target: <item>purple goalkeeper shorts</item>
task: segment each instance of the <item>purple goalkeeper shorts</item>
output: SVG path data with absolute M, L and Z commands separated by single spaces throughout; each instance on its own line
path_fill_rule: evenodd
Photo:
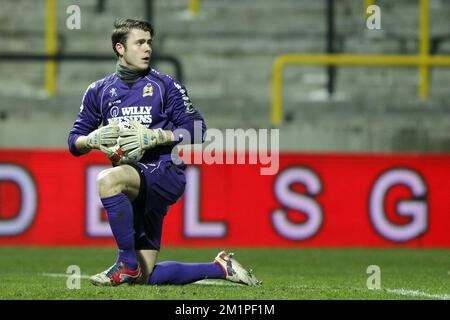
M 162 234 L 163 220 L 169 209 L 184 193 L 186 183 L 184 170 L 185 166 L 178 166 L 169 161 L 160 160 L 153 163 L 135 163 L 130 165 L 138 171 L 141 178 L 140 188 L 138 197 L 133 201 L 135 237 L 135 249 L 140 250 L 149 249 L 160 250 L 160 246 Z

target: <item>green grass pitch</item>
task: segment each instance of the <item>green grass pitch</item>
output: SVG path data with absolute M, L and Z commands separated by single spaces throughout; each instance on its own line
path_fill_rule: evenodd
M 256 276 L 264 282 L 261 287 L 248 287 L 221 280 L 214 280 L 181 286 L 142 286 L 96 287 L 90 284 L 86 277 L 103 270 L 113 263 L 117 251 L 111 247 L 80 248 L 0 247 L 0 299 L 141 299 L 145 300 L 234 299 L 300 300 L 305 299 L 450 299 L 450 250 L 440 249 L 315 249 L 224 248 L 235 253 L 235 258 L 245 266 L 253 269 Z M 210 262 L 220 250 L 209 248 L 163 248 L 159 261 L 170 260 L 189 262 Z M 66 272 L 69 265 L 76 265 L 80 267 L 82 276 L 79 289 L 68 289 Z M 368 274 L 366 269 L 372 264 L 380 267 L 381 288 L 377 290 L 368 290 L 367 285 Z

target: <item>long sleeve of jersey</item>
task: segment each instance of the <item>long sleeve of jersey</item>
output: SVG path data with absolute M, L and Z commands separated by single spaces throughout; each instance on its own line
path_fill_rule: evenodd
M 95 82 L 88 87 L 83 97 L 81 106 L 80 111 L 72 128 L 69 133 L 68 140 L 69 149 L 72 154 L 76 156 L 83 155 L 77 149 L 75 145 L 76 140 L 81 136 L 85 136 L 97 129 L 101 122 L 102 122 L 102 118 L 100 113 L 99 108 L 96 103 L 96 91 Z
M 185 87 L 176 81 L 173 81 L 169 83 L 167 95 L 167 101 L 166 110 L 173 125 L 178 129 L 180 128 L 188 131 L 190 135 L 190 141 L 186 141 L 186 137 L 183 137 L 183 143 L 204 143 L 204 136 L 206 132 L 206 124 L 201 114 L 196 110 L 191 102 Z

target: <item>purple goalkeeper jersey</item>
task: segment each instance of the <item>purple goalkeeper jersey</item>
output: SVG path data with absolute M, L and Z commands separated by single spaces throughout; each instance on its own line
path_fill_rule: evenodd
M 144 77 L 130 85 L 120 79 L 116 73 L 108 76 L 91 84 L 85 92 L 79 114 L 69 134 L 68 141 L 70 152 L 78 157 L 81 153 L 75 148 L 75 142 L 79 136 L 86 135 L 95 130 L 102 124 L 106 125 L 114 119 L 124 120 L 133 119 L 151 129 L 161 128 L 165 130 L 185 129 L 190 133 L 191 143 L 194 143 L 194 121 L 201 124 L 201 140 L 206 130 L 206 126 L 202 116 L 194 107 L 190 101 L 186 88 L 175 79 L 167 75 L 161 74 L 153 69 L 149 69 L 149 73 Z M 160 159 L 169 160 L 172 146 L 158 146 L 150 150 L 147 150 L 140 162 L 156 161 Z M 195 141 L 197 144 L 202 141 Z

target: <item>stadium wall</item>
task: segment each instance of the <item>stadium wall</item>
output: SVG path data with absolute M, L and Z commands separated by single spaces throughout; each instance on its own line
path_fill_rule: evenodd
M 249 164 L 251 158 L 249 154 L 244 155 L 247 164 L 194 164 L 188 166 L 185 196 L 168 212 L 163 233 L 163 246 L 327 247 L 350 247 L 359 246 L 382 247 L 450 247 L 448 231 L 450 227 L 450 204 L 448 200 L 450 173 L 450 154 L 389 154 L 287 153 L 280 153 L 279 163 L 271 163 L 277 171 L 275 175 L 261 175 L 270 164 Z M 102 153 L 95 152 L 77 159 L 64 150 L 0 150 L 0 245 L 114 245 L 110 229 L 96 192 L 96 177 L 99 171 L 110 166 Z M 240 155 L 234 154 L 233 161 Z

